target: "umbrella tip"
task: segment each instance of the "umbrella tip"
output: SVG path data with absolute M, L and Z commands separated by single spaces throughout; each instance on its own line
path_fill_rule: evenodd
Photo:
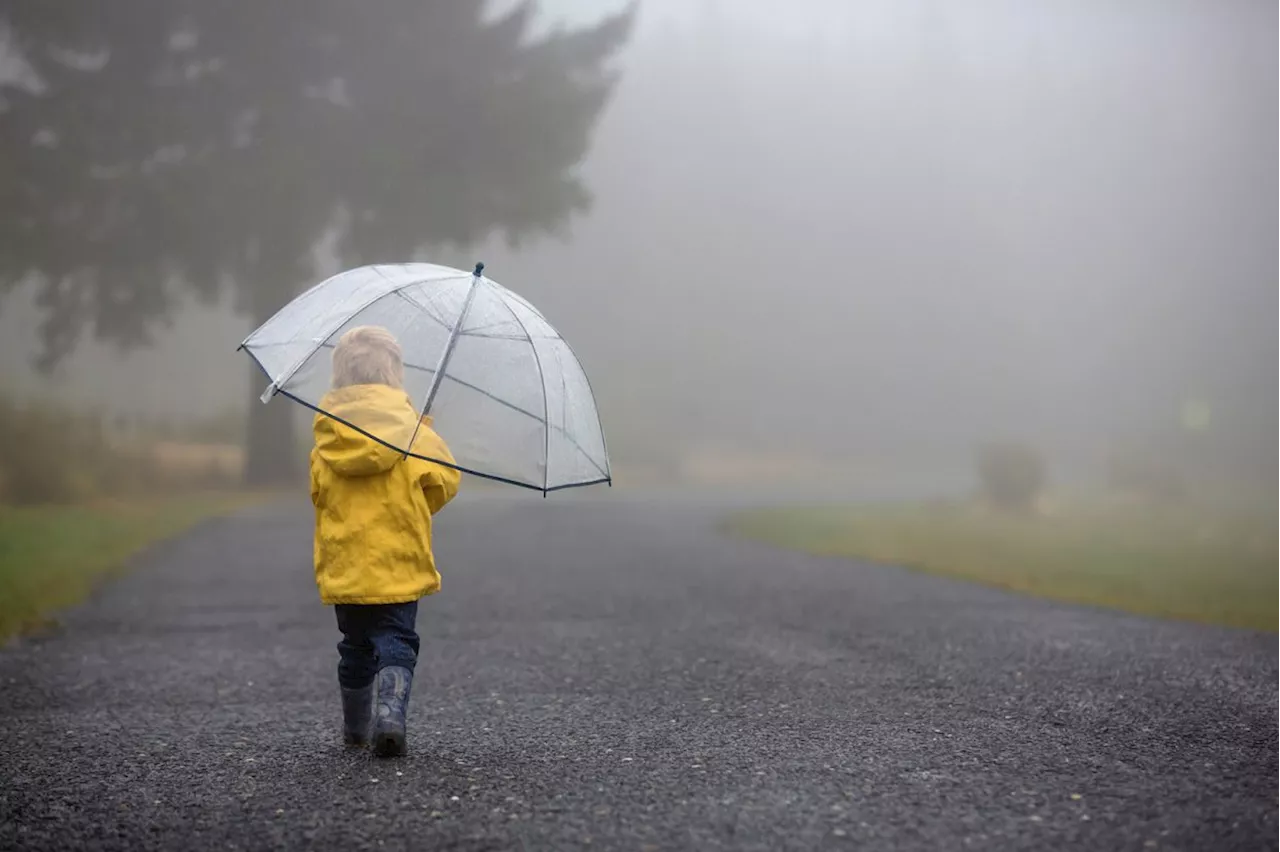
M 473 275 L 476 277 L 480 277 L 482 276 L 485 265 L 483 262 L 477 262 L 474 268 Z

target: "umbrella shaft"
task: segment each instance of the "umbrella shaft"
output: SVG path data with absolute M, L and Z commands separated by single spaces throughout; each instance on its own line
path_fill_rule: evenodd
M 455 323 L 451 329 L 445 348 L 436 367 L 422 412 L 422 416 L 429 414 L 432 406 L 441 384 L 458 339 L 481 279 L 478 275 L 473 277 L 462 308 Z

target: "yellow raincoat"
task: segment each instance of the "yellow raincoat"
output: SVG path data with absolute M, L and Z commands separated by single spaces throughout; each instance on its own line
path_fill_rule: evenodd
M 455 469 L 409 456 L 327 416 L 317 415 L 313 425 L 315 444 L 310 456 L 311 498 L 316 510 L 314 549 L 316 581 L 324 604 L 375 604 L 408 602 L 439 591 L 440 582 L 431 547 L 432 516 L 456 495 L 462 474 Z M 319 408 L 403 448 L 418 425 L 418 414 L 405 392 L 385 385 L 354 385 L 328 392 Z M 453 463 L 454 459 L 442 439 L 430 427 L 430 418 L 423 418 L 412 451 Z

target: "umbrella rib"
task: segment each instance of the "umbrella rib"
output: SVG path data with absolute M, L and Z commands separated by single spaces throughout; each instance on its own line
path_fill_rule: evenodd
M 605 479 L 599 481 L 606 481 L 611 480 L 611 474 L 600 465 L 586 450 L 566 428 L 562 427 L 552 427 L 557 429 L 581 454 Z
M 554 430 L 563 435 L 606 480 L 611 479 L 611 474 L 601 466 L 564 426 L 553 424 L 541 418 L 536 414 L 526 409 L 505 400 L 473 384 L 447 374 L 444 378 L 486 397 L 509 409 L 528 417 L 536 422 L 543 424 L 545 429 Z M 428 368 L 415 368 L 431 372 Z M 555 490 L 553 487 L 547 490 Z
M 405 369 L 413 370 L 430 374 L 434 374 L 434 368 L 426 367 L 411 363 L 406 361 L 404 364 Z M 337 344 L 325 340 L 320 344 L 318 348 L 329 349 L 335 349 Z M 446 378 L 454 378 L 447 375 Z
M 541 418 L 537 414 L 505 400 L 475 385 L 447 374 L 444 378 L 482 395 L 508 408 L 543 424 L 545 429 L 549 430 L 553 429 L 563 435 L 606 480 L 611 478 L 611 474 L 601 466 L 564 426 L 553 424 Z M 425 370 L 428 368 L 416 368 Z M 547 490 L 556 490 L 552 488 Z
M 275 311 L 272 316 L 262 323 L 242 341 L 240 348 L 247 348 L 254 334 L 266 327 L 283 314 L 291 305 L 304 297 L 317 291 L 330 282 L 342 276 L 346 272 L 339 272 L 315 284 Z M 264 372 L 270 381 L 270 373 L 263 367 Z
M 564 426 L 553 424 L 541 418 L 537 414 L 505 400 L 475 385 L 448 374 L 444 378 L 486 397 L 543 425 L 544 429 L 557 431 L 565 437 L 601 475 L 607 479 L 611 478 L 609 471 L 603 468 Z M 415 368 L 425 370 L 428 368 Z
M 534 413 L 526 409 L 505 400 L 475 385 L 447 374 L 443 377 L 468 389 L 472 390 L 510 409 L 526 416 L 540 423 L 546 424 L 545 420 Z
M 392 291 L 400 298 L 420 311 L 446 329 L 451 329 L 451 325 L 442 318 L 433 313 L 426 303 L 420 302 L 403 292 L 403 288 Z M 415 281 L 404 285 L 405 288 L 424 283 L 423 281 Z M 458 280 L 456 279 L 445 279 L 448 280 Z
M 545 497 L 549 483 L 550 441 L 550 428 L 547 393 L 544 373 L 538 348 L 524 323 L 504 298 L 499 297 L 498 301 L 504 306 L 523 332 L 533 354 L 538 373 L 543 406 L 543 415 L 542 422 L 544 434 L 544 478 L 543 491 Z
M 312 355 L 318 350 L 319 345 L 310 349 L 303 357 L 299 359 L 282 374 L 280 378 L 271 380 L 267 390 L 263 394 L 261 398 L 264 404 L 283 387 Z M 355 311 L 349 314 L 349 317 L 358 315 L 391 293 L 382 293 L 368 300 Z M 340 320 L 333 328 L 329 329 L 322 339 L 321 344 L 329 340 L 345 324 L 346 320 Z M 385 279 L 390 281 L 385 274 L 379 271 L 379 275 Z
M 510 298 L 530 311 L 530 313 L 550 325 L 546 318 L 539 309 L 519 294 L 493 282 L 495 286 L 501 290 L 504 296 Z
M 505 323 L 501 322 L 496 322 L 483 325 L 479 325 L 469 329 L 462 329 L 459 333 L 464 336 L 485 336 L 478 333 L 489 329 L 501 327 Z
M 530 340 L 557 340 L 562 339 L 558 336 L 542 335 L 535 336 L 527 333 L 524 336 L 512 334 L 492 333 L 479 333 L 472 331 L 465 331 L 460 333 L 460 336 L 466 337 L 520 341 Z
M 608 483 L 612 486 L 611 468 L 608 457 L 608 449 L 598 406 L 596 404 L 596 421 L 604 455 L 605 468 L 601 468 L 594 458 L 571 437 L 569 438 L 579 450 L 605 478 Z M 560 340 L 577 366 L 580 372 L 594 403 L 595 395 L 590 380 L 580 360 L 567 340 L 560 336 Z
M 498 301 L 504 305 L 525 334 L 527 340 L 533 350 L 542 389 L 544 413 L 543 423 L 545 440 L 544 449 L 544 494 L 549 484 L 550 432 L 552 428 L 561 433 L 608 482 L 612 478 L 607 470 L 603 469 L 567 429 L 567 425 L 554 426 L 550 424 L 545 379 L 540 357 L 532 336 L 523 322 L 503 297 L 504 293 L 499 293 Z M 567 389 L 565 385 L 563 369 L 560 373 L 562 392 L 562 424 L 567 424 Z M 545 318 L 521 299 L 516 300 L 529 309 L 545 323 Z M 569 349 L 567 342 L 558 336 L 553 338 L 541 336 L 538 339 L 560 340 Z M 499 402 L 504 402 L 476 387 L 475 389 Z M 581 365 L 570 348 L 570 355 L 581 370 Z M 521 409 L 516 409 L 536 419 L 536 415 Z M 515 297 L 509 290 L 504 292 Z

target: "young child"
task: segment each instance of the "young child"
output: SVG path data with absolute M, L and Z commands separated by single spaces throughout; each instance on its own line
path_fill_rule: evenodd
M 317 415 L 313 425 L 315 443 L 310 460 L 311 496 L 316 512 L 314 551 L 316 580 L 323 603 L 334 605 L 340 633 L 338 677 L 342 696 L 345 741 L 353 746 L 370 744 L 379 757 L 405 753 L 405 716 L 419 645 L 415 625 L 419 598 L 439 591 L 440 581 L 432 553 L 432 517 L 456 495 L 462 475 L 456 469 L 403 454 L 412 438 L 412 452 L 453 464 L 452 454 L 425 417 L 421 419 L 404 389 L 401 349 L 393 335 L 381 327 L 361 326 L 344 333 L 333 352 L 332 387 L 319 406 L 331 416 Z

